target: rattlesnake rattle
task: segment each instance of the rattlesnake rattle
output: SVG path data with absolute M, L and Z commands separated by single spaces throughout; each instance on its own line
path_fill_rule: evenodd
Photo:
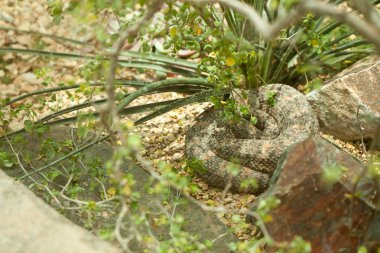
M 304 95 L 290 86 L 281 84 L 271 84 L 259 88 L 258 93 L 259 107 L 250 109 L 257 118 L 259 123 L 256 127 L 244 119 L 240 124 L 227 123 L 213 107 L 209 108 L 196 118 L 196 123 L 187 131 L 185 142 L 186 155 L 188 159 L 202 160 L 205 170 L 196 170 L 197 174 L 211 186 L 223 189 L 228 185 L 233 192 L 243 192 L 257 194 L 262 193 L 268 186 L 270 178 L 276 167 L 280 155 L 291 145 L 302 141 L 318 132 L 318 122 L 315 114 Z M 232 175 L 229 170 L 232 161 L 238 161 L 240 171 L 236 176 Z M 270 105 L 265 95 L 271 91 L 276 93 L 274 105 Z M 255 179 L 257 186 L 241 187 L 242 182 Z

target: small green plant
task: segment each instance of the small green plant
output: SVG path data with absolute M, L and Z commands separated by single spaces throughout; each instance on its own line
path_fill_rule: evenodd
M 281 202 L 280 200 L 273 196 L 270 196 L 264 199 L 260 199 L 257 210 L 257 214 L 261 217 L 261 219 L 264 223 L 266 222 L 270 222 L 274 219 L 273 218 L 269 213 L 272 209 L 276 208 Z M 260 222 L 262 221 L 257 221 Z
M 374 155 L 369 163 L 368 168 L 368 173 L 370 177 L 375 178 L 380 178 L 380 155 Z
M 187 160 L 186 159 L 185 164 L 183 169 L 191 175 L 195 175 L 195 173 L 200 172 L 198 173 L 203 173 L 207 170 L 206 169 L 204 165 L 204 163 L 202 160 L 194 159 L 190 159 L 192 160 Z
M 312 248 L 310 243 L 302 239 L 301 237 L 297 236 L 292 240 L 286 248 L 287 249 L 276 251 L 279 253 L 285 252 L 288 253 L 308 253 L 312 251 Z
M 332 186 L 339 181 L 342 177 L 344 172 L 347 172 L 348 169 L 344 167 L 340 166 L 336 164 L 326 164 L 321 168 L 323 169 L 322 180 L 326 185 L 330 187 Z
M 276 101 L 277 91 L 268 91 L 266 94 L 266 99 L 268 103 L 270 106 L 274 106 Z
M 12 167 L 14 163 L 13 162 L 11 158 L 7 152 L 0 152 L 0 164 L 3 166 L 8 168 Z

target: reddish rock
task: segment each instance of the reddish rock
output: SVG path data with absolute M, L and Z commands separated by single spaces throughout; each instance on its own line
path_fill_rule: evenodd
M 347 153 L 319 137 L 313 137 L 290 148 L 281 158 L 271 182 L 271 187 L 255 201 L 251 210 L 257 212 L 257 206 L 260 200 L 269 196 L 274 196 L 280 200 L 282 204 L 268 213 L 273 217 L 273 221 L 266 224 L 266 228 L 275 241 L 290 241 L 297 235 L 310 242 L 312 246 L 312 252 L 334 253 L 339 252 L 357 252 L 358 247 L 365 244 L 373 248 L 378 246 L 380 239 L 380 218 L 376 211 L 380 210 L 379 195 L 376 191 L 376 183 L 379 187 L 379 181 L 364 175 L 365 168 L 362 164 Z M 324 169 L 337 165 L 343 167 L 341 178 L 329 187 L 322 178 Z M 354 192 L 361 193 L 361 198 L 349 198 Z M 253 217 L 247 216 L 248 221 L 255 222 Z M 355 178 L 361 178 L 358 184 L 354 184 Z
M 365 242 L 365 246 L 371 250 L 370 252 L 377 252 L 374 250 L 378 249 L 376 250 L 380 249 L 380 211 L 377 211 L 374 215 L 371 221 L 368 231 L 366 235 Z

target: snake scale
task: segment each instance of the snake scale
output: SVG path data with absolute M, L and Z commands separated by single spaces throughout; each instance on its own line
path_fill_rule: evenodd
M 222 119 L 220 112 L 211 107 L 198 116 L 195 123 L 188 131 L 186 135 L 186 155 L 188 159 L 197 159 L 203 161 L 204 170 L 196 170 L 197 174 L 211 186 L 222 189 L 226 187 L 235 192 L 246 192 L 256 194 L 263 192 L 268 187 L 269 181 L 276 167 L 279 157 L 290 145 L 304 140 L 318 132 L 318 122 L 315 114 L 305 96 L 292 87 L 281 84 L 271 84 L 259 88 L 257 92 L 258 106 L 249 105 L 253 113 L 258 119 L 258 124 L 254 125 L 245 120 L 235 124 L 229 123 Z M 229 172 L 232 161 L 240 167 L 237 175 Z M 240 187 L 244 181 L 255 179 L 256 186 Z M 274 103 L 270 104 L 267 95 L 269 91 L 275 94 Z

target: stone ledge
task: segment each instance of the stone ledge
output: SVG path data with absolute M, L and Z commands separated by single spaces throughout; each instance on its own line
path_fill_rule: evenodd
M 119 253 L 122 251 L 103 241 L 102 241 L 92 234 L 67 220 L 37 197 L 23 185 L 8 177 L 4 172 L 0 170 L 0 215 L 1 219 L 0 226 L 0 249 L 5 250 L 1 252 L 14 253 L 28 252 L 43 253 L 70 253 L 75 252 L 98 253 Z

